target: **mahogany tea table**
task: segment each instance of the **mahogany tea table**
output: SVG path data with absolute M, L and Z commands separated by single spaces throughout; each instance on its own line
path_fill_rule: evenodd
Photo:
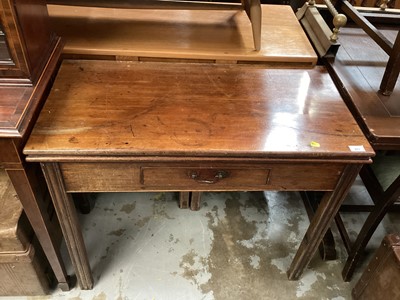
M 298 279 L 313 256 L 361 167 L 370 162 L 374 152 L 342 100 L 324 67 L 309 69 L 280 69 L 257 65 L 225 65 L 186 63 L 168 63 L 64 60 L 47 101 L 24 149 L 28 161 L 41 163 L 81 289 L 91 289 L 94 283 L 83 238 L 71 194 L 80 192 L 173 191 L 248 191 L 273 190 L 298 191 L 311 190 L 326 191 L 321 203 L 307 230 L 287 273 L 290 280 Z

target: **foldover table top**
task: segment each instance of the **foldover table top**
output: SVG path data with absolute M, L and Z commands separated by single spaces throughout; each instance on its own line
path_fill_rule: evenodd
M 167 63 L 64 60 L 51 92 L 24 151 L 32 161 L 37 157 L 42 161 L 59 155 L 65 159 L 79 157 L 83 160 L 98 156 L 173 156 L 216 157 L 297 158 L 366 160 L 373 155 L 373 151 L 345 105 L 325 69 L 320 66 L 310 70 L 302 69 L 273 69 L 260 66 L 200 64 L 186 63 L 175 64 Z

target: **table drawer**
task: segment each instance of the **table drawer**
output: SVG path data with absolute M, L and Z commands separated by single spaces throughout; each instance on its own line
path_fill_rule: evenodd
M 215 166 L 143 166 L 140 170 L 140 181 L 142 187 L 146 189 L 156 188 L 170 190 L 209 190 L 321 190 L 333 190 L 342 172 L 344 165 L 340 164 L 278 164 L 234 165 L 230 164 Z
M 305 190 L 333 190 L 344 168 L 344 164 L 320 163 L 273 163 L 255 164 L 223 163 L 201 163 L 197 164 L 185 163 L 123 163 L 119 162 L 113 163 L 106 162 L 102 163 L 62 163 L 61 167 L 67 192 L 125 191 L 151 190 L 156 191 L 174 191 L 195 190 L 199 191 L 238 190 L 290 190 L 294 191 Z
M 181 188 L 189 188 L 197 189 L 201 188 L 209 189 L 251 187 L 265 187 L 269 180 L 270 168 L 266 167 L 256 167 L 252 168 L 223 166 L 219 167 L 174 167 L 163 166 L 159 167 L 141 167 L 141 184 L 146 187 L 166 187 L 170 188 L 174 187 Z

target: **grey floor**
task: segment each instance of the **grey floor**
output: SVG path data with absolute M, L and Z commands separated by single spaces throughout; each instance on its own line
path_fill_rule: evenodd
M 146 299 L 150 300 L 207 299 L 351 299 L 351 290 L 360 275 L 359 271 L 350 283 L 342 282 L 341 272 L 346 256 L 339 239 L 337 249 L 339 257 L 333 261 L 322 261 L 317 254 L 299 281 L 287 281 L 286 272 L 309 223 L 299 194 L 295 192 L 234 192 L 228 193 L 204 193 L 201 211 L 182 210 L 177 207 L 177 193 L 138 193 L 98 194 L 95 207 L 90 214 L 81 216 L 82 227 L 95 280 L 94 290 L 86 291 L 75 288 L 67 293 L 57 290 L 47 297 L 17 298 L 22 299 L 68 299 L 72 300 L 91 299 L 95 300 L 116 299 Z M 377 230 L 369 247 L 371 254 L 385 234 L 400 229 L 396 215 L 388 215 Z M 365 214 L 345 214 L 345 221 L 353 239 L 364 219 Z M 369 196 L 358 179 L 346 201 L 362 200 L 368 202 Z M 3 299 L 17 299 L 15 296 Z

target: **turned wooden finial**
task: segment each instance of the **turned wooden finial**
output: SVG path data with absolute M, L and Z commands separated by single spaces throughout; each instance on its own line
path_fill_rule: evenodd
M 308 5 L 312 6 L 315 5 L 315 0 L 309 0 L 308 3 Z
M 388 2 L 389 4 L 390 0 L 382 0 L 382 2 L 380 6 L 381 11 L 382 10 L 386 10 L 387 6 L 388 8 Z
M 344 27 L 346 25 L 347 21 L 347 17 L 343 14 L 338 14 L 334 16 L 333 20 L 334 30 L 333 28 L 333 33 L 330 37 L 330 39 L 332 42 L 336 42 L 338 38 L 338 33 L 340 32 L 340 28 Z

